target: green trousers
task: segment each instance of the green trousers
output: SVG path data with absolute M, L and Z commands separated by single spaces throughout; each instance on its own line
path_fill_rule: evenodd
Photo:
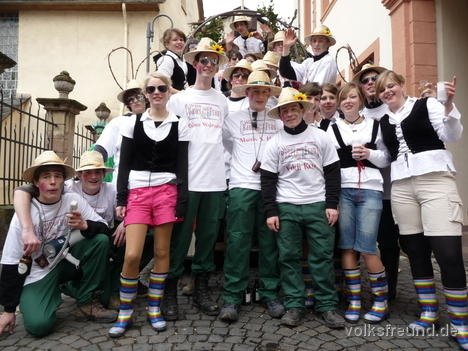
M 70 281 L 76 292 L 76 298 L 78 305 L 82 305 L 86 304 L 92 300 L 94 292 L 102 288 L 102 284 L 106 273 L 109 245 L 109 238 L 103 234 L 99 234 L 94 237 L 89 239 L 85 239 L 75 244 L 71 249 L 71 254 L 76 258 L 80 260 L 80 267 L 78 270 L 70 263 L 64 259 L 51 271 L 43 278 L 38 281 L 24 286 L 22 292 L 20 299 L 20 309 L 23 315 L 25 329 L 31 334 L 38 337 L 44 336 L 50 333 L 56 320 L 56 312 L 62 302 L 61 295 L 60 285 Z
M 240 304 L 242 300 L 242 294 L 247 287 L 249 282 L 250 252 L 253 238 L 257 235 L 259 250 L 258 274 L 260 286 L 258 291 L 261 300 L 265 301 L 276 299 L 280 284 L 278 260 L 278 251 L 275 234 L 269 230 L 265 223 L 262 197 L 260 191 L 248 189 L 234 188 L 229 191 L 229 199 L 227 211 L 227 224 L 228 238 L 224 264 L 224 284 L 222 297 L 225 304 Z
M 305 289 L 301 266 L 302 246 L 302 239 L 304 234 L 308 243 L 309 250 L 307 258 L 312 280 L 312 284 L 315 294 L 315 309 L 318 313 L 336 309 L 338 301 L 337 292 L 334 285 L 334 268 L 333 261 L 334 235 L 334 228 L 329 225 L 326 218 L 324 202 L 303 205 L 295 205 L 281 202 L 278 206 L 279 210 L 280 228 L 277 238 L 279 253 L 279 261 L 281 276 L 281 285 L 285 295 L 284 304 L 286 308 L 305 308 Z
M 175 225 L 171 240 L 170 265 L 169 276 L 173 278 L 177 278 L 181 277 L 184 271 L 184 263 L 191 241 L 193 232 L 195 232 L 195 253 L 192 262 L 192 273 L 196 274 L 210 272 L 215 269 L 214 258 L 214 246 L 218 236 L 221 219 L 225 212 L 225 203 L 224 192 L 194 192 L 190 191 L 189 196 L 188 205 L 184 221 Z

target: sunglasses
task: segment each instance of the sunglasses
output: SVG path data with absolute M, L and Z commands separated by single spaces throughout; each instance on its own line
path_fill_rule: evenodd
M 212 66 L 217 66 L 219 62 L 218 58 L 212 58 L 204 56 L 199 59 L 199 63 L 205 66 L 207 66 L 210 62 Z
M 240 78 L 244 79 L 248 79 L 249 74 L 245 73 L 243 73 L 240 72 L 232 74 L 231 78 L 234 79 L 234 78 L 238 79 Z
M 373 75 L 375 76 L 372 76 L 365 78 L 361 80 L 360 79 L 360 83 L 364 85 L 369 83 L 371 82 L 375 82 L 377 80 L 378 76 L 377 75 Z
M 127 105 L 129 105 L 133 103 L 145 101 L 145 99 L 144 95 L 140 94 L 133 96 L 128 98 L 126 102 Z
M 161 93 L 165 93 L 168 91 L 169 87 L 166 85 L 161 85 L 157 86 L 147 86 L 145 89 L 146 93 L 151 94 L 152 94 L 157 90 Z

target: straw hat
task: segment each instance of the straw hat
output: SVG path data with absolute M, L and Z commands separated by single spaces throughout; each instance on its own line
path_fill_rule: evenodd
M 263 58 L 263 60 L 267 65 L 271 65 L 277 68 L 279 67 L 280 56 L 281 55 L 277 53 L 272 51 L 267 51 Z
M 251 73 L 253 70 L 249 61 L 245 59 L 242 59 L 236 63 L 236 65 L 226 68 L 223 73 L 223 78 L 228 81 L 230 80 L 232 74 L 236 69 L 241 68 L 248 70 Z
M 283 42 L 285 37 L 285 32 L 281 30 L 276 33 L 275 32 L 274 38 L 268 45 L 269 50 L 272 50 L 274 46 L 275 43 L 279 42 Z
M 65 171 L 65 175 L 64 176 L 66 180 L 73 177 L 75 173 L 74 168 L 66 164 L 54 151 L 49 150 L 43 152 L 35 158 L 32 165 L 24 171 L 22 176 L 25 181 L 32 183 L 33 181 L 34 172 L 41 166 L 63 166 Z
M 203 36 L 199 42 L 195 50 L 185 53 L 183 57 L 184 57 L 185 61 L 192 65 L 195 58 L 198 54 L 203 52 L 210 53 L 216 53 L 219 57 L 219 63 L 220 65 L 224 64 L 228 62 L 228 58 L 224 53 L 223 47 L 211 39 Z
M 314 36 L 322 36 L 327 38 L 330 42 L 330 46 L 336 45 L 336 41 L 328 27 L 324 25 L 319 25 L 319 26 L 315 28 L 313 32 L 305 36 L 305 41 L 307 41 L 313 37 Z
M 279 96 L 277 105 L 273 107 L 268 111 L 268 115 L 273 118 L 279 118 L 279 107 L 292 103 L 298 103 L 302 105 L 305 111 L 313 105 L 307 99 L 306 95 L 291 87 L 286 87 L 281 90 L 281 94 Z
M 78 172 L 88 170 L 102 169 L 106 171 L 106 172 L 110 172 L 113 171 L 113 168 L 110 168 L 105 165 L 103 157 L 101 153 L 97 151 L 87 151 L 82 154 L 80 158 L 80 162 L 79 166 L 76 170 L 76 172 Z
M 267 66 L 264 60 L 256 60 L 258 61 L 254 61 L 251 65 L 253 71 L 262 71 L 267 73 L 270 77 L 270 79 L 274 79 L 277 75 L 277 70 L 271 68 Z
M 132 94 L 136 94 L 141 93 L 142 89 L 141 86 L 137 80 L 133 79 L 134 80 L 130 80 L 127 84 L 126 89 L 122 90 L 117 96 L 117 99 L 121 102 L 125 104 L 125 100 L 124 99 L 127 95 Z
M 251 20 L 251 18 L 246 16 L 237 16 L 236 18 L 235 16 L 233 22 L 230 23 L 230 27 L 234 32 L 235 30 L 235 23 L 242 22 L 247 22 L 248 25 Z
M 358 73 L 354 75 L 353 80 L 353 82 L 358 83 L 360 82 L 361 77 L 365 74 L 369 72 L 375 71 L 376 72 L 379 74 L 387 70 L 386 68 L 375 65 L 368 63 L 367 63 L 363 65 L 361 69 Z
M 245 94 L 246 89 L 252 87 L 263 87 L 270 88 L 270 96 L 276 96 L 281 92 L 281 88 L 276 86 L 272 84 L 270 79 L 267 73 L 263 71 L 256 71 L 254 70 L 249 76 L 246 84 L 239 86 L 233 87 L 233 91 L 237 94 L 242 95 L 240 94 Z

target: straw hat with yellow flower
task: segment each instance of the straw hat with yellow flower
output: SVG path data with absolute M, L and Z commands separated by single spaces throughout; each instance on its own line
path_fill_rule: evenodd
M 224 49 L 222 46 L 211 39 L 206 37 L 202 37 L 197 45 L 196 49 L 185 54 L 184 53 L 184 58 L 186 62 L 192 64 L 196 56 L 201 53 L 214 53 L 218 55 L 219 59 L 219 63 L 220 65 L 224 64 L 228 62 L 228 58 L 225 54 Z
M 272 108 L 268 111 L 268 115 L 273 118 L 279 118 L 279 111 L 280 107 L 284 106 L 291 103 L 298 103 L 305 109 L 303 110 L 309 109 L 312 105 L 312 103 L 308 101 L 307 96 L 303 93 L 302 93 L 295 89 L 290 87 L 287 87 L 282 89 L 280 94 L 278 98 L 278 103 Z

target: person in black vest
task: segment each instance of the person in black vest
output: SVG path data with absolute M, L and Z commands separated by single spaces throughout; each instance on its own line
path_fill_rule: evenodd
M 382 187 L 383 181 L 379 168 L 387 166 L 389 162 L 389 154 L 383 143 L 378 122 L 364 117 L 360 113 L 364 99 L 358 86 L 353 83 L 348 83 L 342 87 L 338 94 L 338 104 L 344 116 L 328 129 L 328 133 L 333 140 L 340 158 L 341 176 L 340 213 L 339 228 L 340 234 L 338 246 L 342 251 L 342 264 L 346 289 L 346 296 L 349 304 L 345 314 L 345 319 L 351 323 L 356 323 L 360 319 L 361 301 L 361 276 L 359 264 L 359 256 L 363 257 L 367 270 L 374 301 L 371 310 L 363 317 L 367 323 L 378 323 L 388 317 L 387 295 L 388 291 L 385 269 L 377 253 L 377 237 L 382 208 Z
M 182 56 L 185 46 L 186 40 L 186 35 L 180 30 L 176 28 L 169 28 L 163 34 L 162 41 L 165 48 L 162 52 L 152 58 L 156 64 L 156 70 L 171 78 L 173 88 L 179 91 L 184 89 L 187 85 L 188 66 Z
M 169 265 L 169 256 L 171 236 L 174 223 L 183 219 L 187 200 L 188 143 L 179 141 L 179 120 L 176 115 L 167 111 L 166 106 L 170 96 L 171 80 L 166 76 L 157 72 L 147 77 L 144 84 L 145 95 L 150 104 L 150 108 L 142 114 L 135 114 L 125 120 L 121 128 L 122 140 L 117 187 L 117 204 L 116 213 L 118 217 L 124 218 L 126 233 L 125 259 L 121 275 L 120 302 L 119 315 L 115 324 L 109 331 L 109 337 L 121 337 L 132 324 L 133 302 L 136 296 L 140 261 L 148 227 L 154 227 L 154 261 L 149 280 L 147 319 L 154 330 L 161 331 L 166 329 L 166 322 L 161 314 L 160 307 Z
M 380 121 L 384 141 L 391 155 L 391 178 L 392 182 L 391 197 L 392 210 L 400 231 L 400 246 L 409 258 L 413 279 L 421 310 L 420 318 L 408 326 L 413 329 L 431 329 L 438 319 L 438 307 L 431 256 L 432 252 L 440 267 L 442 283 L 452 330 L 461 348 L 468 350 L 468 306 L 466 276 L 462 252 L 462 227 L 463 223 L 462 204 L 455 181 L 455 169 L 451 154 L 445 147 L 445 143 L 457 141 L 461 138 L 463 128 L 460 119 L 460 114 L 453 103 L 455 92 L 456 79 L 445 83 L 447 98 L 443 105 L 432 97 L 419 99 L 406 96 L 404 90 L 404 77 L 392 71 L 385 71 L 378 76 L 376 83 L 376 92 L 381 101 L 388 105 L 389 111 Z

